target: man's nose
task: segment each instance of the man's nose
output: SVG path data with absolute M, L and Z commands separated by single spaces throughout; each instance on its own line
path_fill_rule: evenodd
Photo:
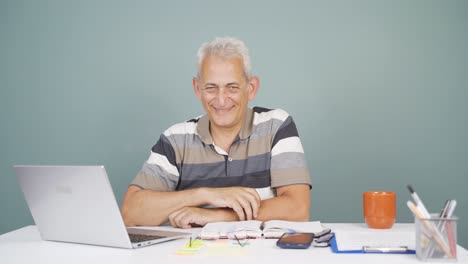
M 218 92 L 217 96 L 217 100 L 220 105 L 223 105 L 226 101 L 227 97 L 229 96 L 227 92 L 227 89 L 223 87 L 219 89 Z

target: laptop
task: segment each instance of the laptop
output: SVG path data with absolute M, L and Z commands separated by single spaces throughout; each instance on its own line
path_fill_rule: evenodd
M 86 244 L 124 248 L 136 248 L 184 237 L 190 236 L 192 233 L 161 230 L 153 230 L 138 228 L 126 228 L 104 166 L 14 166 L 18 180 L 33 218 L 43 240 Z

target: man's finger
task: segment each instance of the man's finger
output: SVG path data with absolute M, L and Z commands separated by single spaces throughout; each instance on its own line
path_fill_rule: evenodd
M 232 208 L 236 213 L 238 216 L 240 221 L 241 221 L 245 220 L 245 216 L 243 208 L 237 204 L 236 204 L 232 206 Z
M 178 227 L 183 228 L 188 228 L 192 227 L 187 223 L 189 222 L 187 218 L 187 215 L 186 214 L 182 214 L 178 217 L 177 221 Z
M 260 196 L 256 190 L 257 189 L 245 187 L 244 188 L 248 193 L 252 194 L 252 195 L 256 201 L 257 200 L 259 203 L 261 199 Z
M 178 211 L 171 213 L 168 218 L 169 218 L 169 220 L 171 224 L 172 225 L 170 226 L 177 227 L 175 220 L 176 219 L 174 219 L 178 212 Z
M 248 192 L 248 193 L 245 198 L 248 203 L 249 204 L 244 206 L 245 210 L 252 212 L 251 215 L 252 219 L 257 217 L 258 215 L 258 210 L 260 206 L 260 200 L 256 199 L 258 198 L 258 195 L 252 195 L 254 194 L 250 191 L 252 191 L 256 194 L 256 190 L 251 189 Z M 248 210 L 247 208 L 248 205 Z
M 242 207 L 243 211 L 245 214 L 246 220 L 252 220 L 252 207 L 250 203 L 250 201 L 243 199 L 238 199 L 238 201 L 237 201 Z
M 192 223 L 195 222 L 197 217 L 196 216 L 194 213 L 189 211 L 189 213 L 185 215 L 184 216 L 180 223 L 182 228 L 192 228 Z

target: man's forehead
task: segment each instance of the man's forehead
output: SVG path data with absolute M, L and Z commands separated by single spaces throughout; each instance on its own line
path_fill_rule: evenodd
M 201 71 L 199 76 L 202 83 L 213 83 L 217 84 L 236 83 L 243 83 L 245 80 L 243 69 L 243 65 L 241 60 L 216 60 L 212 61 L 207 59 L 202 65 Z
M 204 86 L 211 85 L 223 86 L 232 85 L 243 85 L 246 83 L 246 79 L 242 76 L 239 76 L 239 78 L 217 78 L 217 76 L 212 76 L 208 78 L 203 78 L 203 76 L 201 76 L 199 80 L 198 80 L 200 84 Z

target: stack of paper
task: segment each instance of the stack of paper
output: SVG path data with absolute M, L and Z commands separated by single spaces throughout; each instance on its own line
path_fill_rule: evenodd
M 402 230 L 395 230 L 391 229 L 385 230 L 367 229 L 369 230 L 353 231 L 346 231 L 336 230 L 335 233 L 336 244 L 339 251 L 357 250 L 362 250 L 363 247 L 384 248 L 393 248 L 406 247 L 411 250 L 415 250 L 415 236 L 414 231 Z

